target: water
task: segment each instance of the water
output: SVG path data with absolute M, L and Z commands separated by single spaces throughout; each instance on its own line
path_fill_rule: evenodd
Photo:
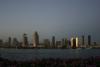
M 30 60 L 38 58 L 38 59 L 47 58 L 59 58 L 63 59 L 76 58 L 87 58 L 93 56 L 93 57 L 98 56 L 100 56 L 100 49 L 9 49 L 5 48 L 7 49 L 3 48 L 0 48 L 0 53 L 1 57 L 6 58 L 12 60 L 24 60 L 22 61 L 26 60 Z

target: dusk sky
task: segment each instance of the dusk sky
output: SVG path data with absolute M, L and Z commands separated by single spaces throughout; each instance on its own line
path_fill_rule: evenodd
M 81 35 L 85 35 L 87 38 L 87 36 L 89 33 L 92 37 L 94 41 L 100 42 L 100 0 L 0 0 L 0 38 L 3 39 L 7 39 L 9 36 L 14 37 L 18 37 L 16 38 L 21 39 L 23 33 L 27 33 L 29 38 L 30 39 L 31 39 L 34 31 L 38 31 L 39 35 L 40 35 L 40 39 L 49 38 L 50 40 L 53 35 L 57 37 L 55 38 L 58 40 L 65 37 L 69 37 L 68 38 L 75 35 L 80 37 Z

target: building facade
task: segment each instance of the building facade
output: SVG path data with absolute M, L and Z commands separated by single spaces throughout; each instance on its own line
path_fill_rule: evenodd
M 33 37 L 33 47 L 38 47 L 39 43 L 39 37 L 38 32 L 34 32 Z
M 29 46 L 28 43 L 28 39 L 27 34 L 24 33 L 23 36 L 23 42 L 22 47 L 28 47 Z

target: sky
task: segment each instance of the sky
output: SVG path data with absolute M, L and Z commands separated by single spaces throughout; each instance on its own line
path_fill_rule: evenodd
M 30 40 L 32 39 L 33 33 L 34 31 L 38 31 L 41 40 L 46 38 L 51 39 L 52 36 L 55 36 L 57 40 L 59 40 L 65 37 L 68 38 L 72 37 L 73 36 L 77 36 L 81 37 L 81 35 L 85 35 L 86 39 L 88 35 L 90 35 L 92 36 L 92 40 L 95 41 L 100 42 L 100 7 L 100 0 L 0 0 L 0 38 L 3 39 L 7 39 L 9 36 L 14 37 L 15 37 L 21 40 L 22 39 L 22 35 L 23 33 L 27 33 Z

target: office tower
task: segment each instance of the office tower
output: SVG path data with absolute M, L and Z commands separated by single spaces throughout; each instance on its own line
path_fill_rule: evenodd
M 61 42 L 62 48 L 66 48 L 66 39 L 63 38 Z
M 56 41 L 56 48 L 62 48 L 62 44 L 61 41 Z
M 19 43 L 17 39 L 15 38 L 13 38 L 13 47 L 19 47 Z
M 23 36 L 23 43 L 22 47 L 28 47 L 28 41 L 27 34 L 24 33 Z
M 68 46 L 66 46 L 70 48 L 71 46 L 71 40 L 67 40 L 68 42 Z
M 9 37 L 8 40 L 8 46 L 11 47 L 11 37 Z
M 50 48 L 50 40 L 48 39 L 44 39 L 44 42 L 45 48 Z
M 78 38 L 73 38 L 72 36 L 71 41 L 71 48 L 76 48 L 78 45 Z
M 72 36 L 70 43 L 71 41 L 71 47 L 73 47 L 73 40 L 74 38 Z
M 39 43 L 39 37 L 38 32 L 34 32 L 33 37 L 33 47 L 38 47 Z
M 84 39 L 84 35 L 82 35 L 82 45 L 85 45 Z
M 3 41 L 4 40 L 0 39 L 0 47 L 4 46 L 3 45 Z
M 90 47 L 91 43 L 91 35 L 88 35 L 88 44 Z
M 76 37 L 76 47 L 79 47 L 79 39 L 80 38 Z
M 62 42 L 62 46 L 65 45 L 65 39 L 63 37 Z
M 56 47 L 55 40 L 55 36 L 53 36 L 52 39 L 52 47 L 55 48 Z
M 67 38 L 66 37 L 64 41 L 65 43 L 65 48 L 68 48 L 68 45 L 69 43 Z
M 96 42 L 92 42 L 95 44 L 92 45 L 97 45 L 97 43 Z
M 73 47 L 71 48 L 76 48 L 76 39 L 73 39 Z

